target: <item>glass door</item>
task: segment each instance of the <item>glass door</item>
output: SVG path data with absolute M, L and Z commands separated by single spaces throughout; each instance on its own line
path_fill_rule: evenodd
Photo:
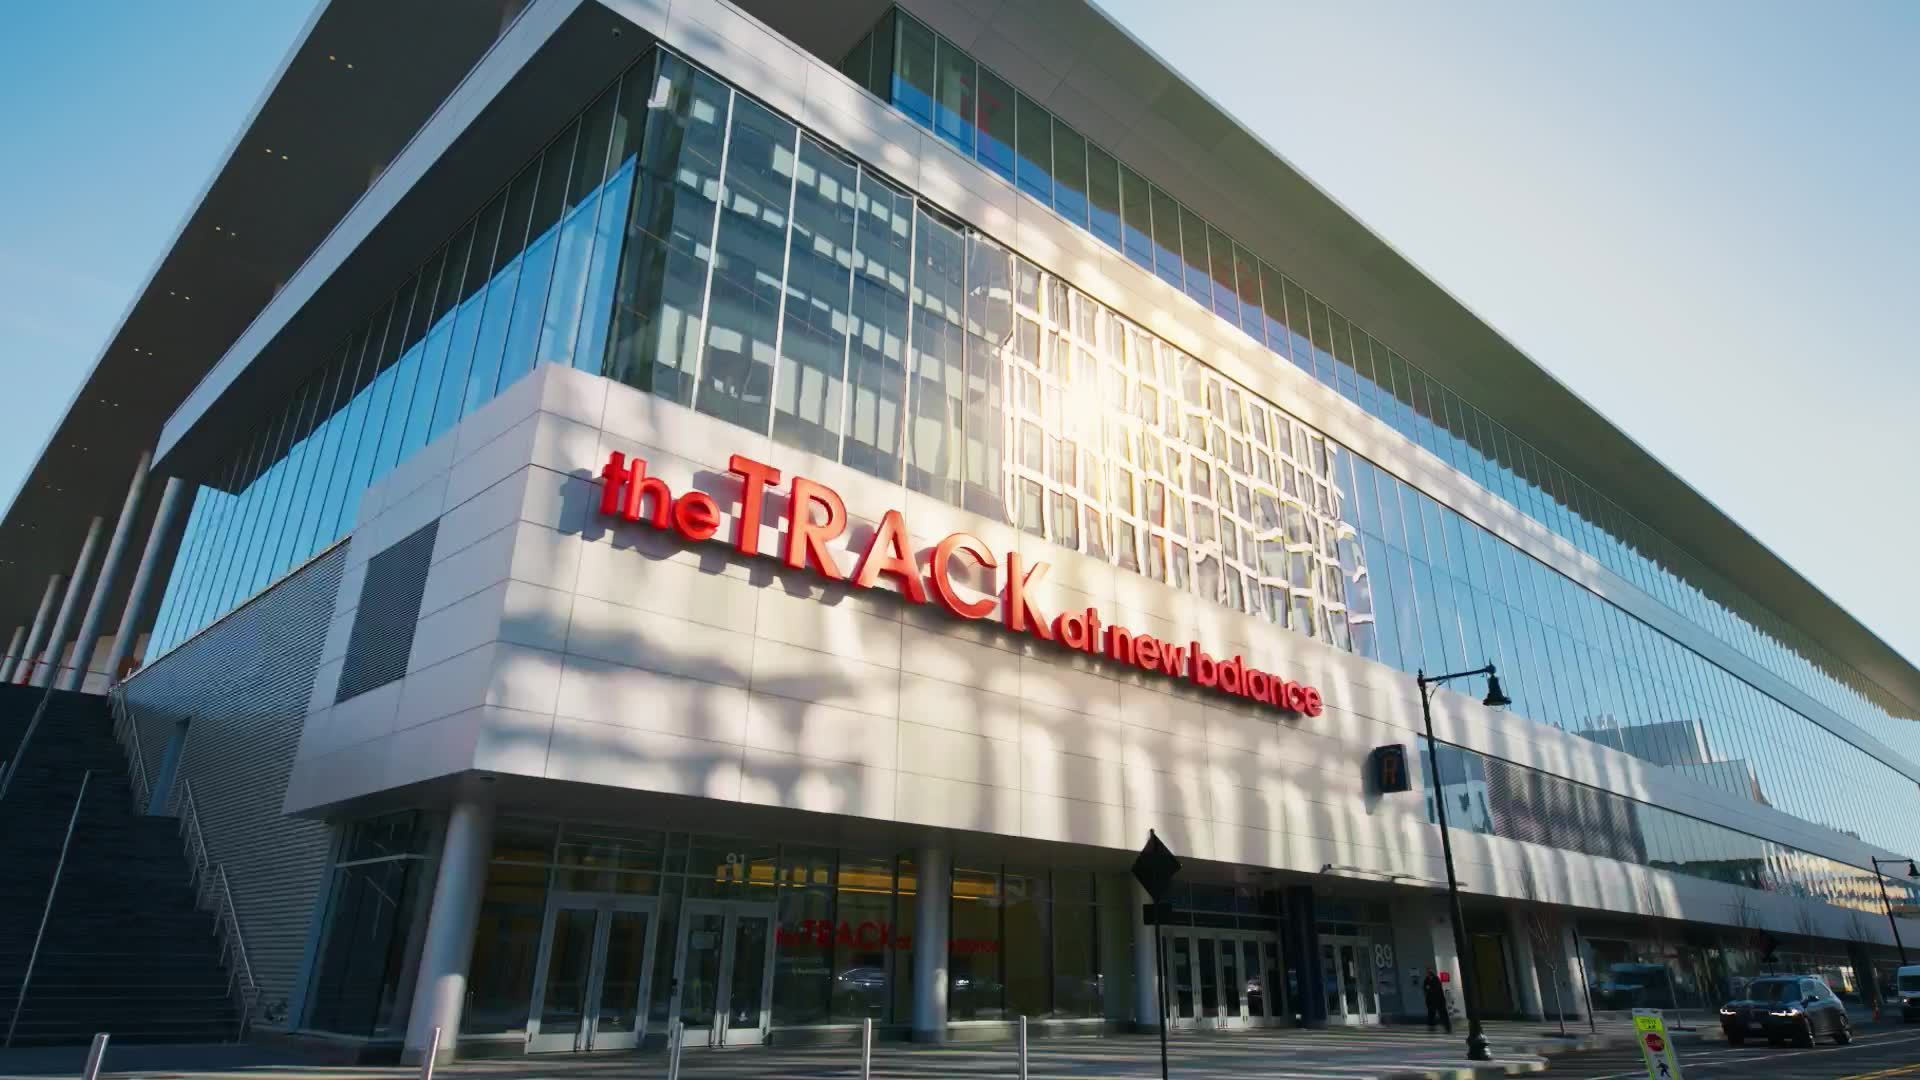
M 698 899 L 686 901 L 676 961 L 673 1012 L 683 1021 L 685 1045 L 746 1045 L 764 1042 L 768 1031 L 773 915 L 772 904 Z
M 1324 990 L 1329 1023 L 1353 1025 L 1380 1023 L 1373 950 L 1370 939 L 1363 937 L 1324 935 L 1320 939 Z
M 543 932 L 527 1031 L 529 1053 L 632 1049 L 644 1033 L 644 1008 L 655 900 L 621 895 L 558 892 L 549 906 Z

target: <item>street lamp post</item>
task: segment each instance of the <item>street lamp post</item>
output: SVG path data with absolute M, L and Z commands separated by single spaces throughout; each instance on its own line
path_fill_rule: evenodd
M 1871 861 L 1876 872 L 1876 877 L 1882 896 L 1902 966 L 1908 965 L 1907 955 L 1891 905 L 1885 884 L 1884 872 L 1880 869 L 1882 864 L 1897 864 L 1900 860 L 1896 858 L 1887 859 L 1872 856 Z M 1908 859 L 1908 878 L 1920 878 L 1920 868 L 1914 860 Z
M 1467 945 L 1457 879 L 1451 849 L 1443 785 L 1441 779 L 1431 711 L 1431 688 L 1454 679 L 1486 675 L 1489 680 L 1484 704 L 1490 707 L 1503 707 L 1511 703 L 1502 690 L 1493 663 L 1482 668 L 1431 677 L 1426 676 L 1423 671 L 1417 672 L 1417 683 L 1420 689 L 1438 825 L 1442 839 L 1449 897 L 1452 931 L 1461 972 L 1461 992 L 1469 1028 L 1467 1043 L 1469 1060 L 1490 1060 L 1491 1056 L 1469 983 L 1473 965 Z

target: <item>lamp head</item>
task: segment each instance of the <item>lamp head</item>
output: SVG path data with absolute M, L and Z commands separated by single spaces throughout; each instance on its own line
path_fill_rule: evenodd
M 1504 693 L 1497 674 L 1490 673 L 1488 679 L 1488 689 L 1482 704 L 1491 708 L 1505 708 L 1511 704 L 1511 699 Z

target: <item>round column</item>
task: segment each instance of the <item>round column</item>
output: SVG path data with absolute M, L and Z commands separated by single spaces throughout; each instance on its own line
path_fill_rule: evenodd
M 948 956 L 951 854 L 944 838 L 931 838 L 916 854 L 916 881 L 913 980 L 912 1039 L 917 1042 L 945 1042 L 948 1013 Z
M 104 527 L 104 518 L 96 516 L 92 520 L 41 656 L 41 662 L 30 678 L 30 685 L 44 687 L 53 683 L 88 573 Z
M 490 852 L 493 812 L 491 801 L 465 790 L 451 808 L 419 961 L 418 975 L 402 1057 L 403 1064 L 419 1064 L 431 1052 L 438 1061 L 452 1061 L 466 995 L 467 978 Z M 431 1046 L 435 1027 L 440 1029 L 439 1045 Z
M 50 576 L 24 647 L 5 680 L 11 683 L 24 684 L 30 675 L 41 646 L 45 639 L 45 632 L 56 600 L 61 594 L 64 577 L 58 573 Z
M 164 487 L 151 529 L 135 574 L 106 665 L 110 682 L 118 680 L 120 670 L 132 650 L 139 625 L 145 615 L 146 603 L 160 556 L 170 534 L 184 485 L 180 477 L 170 477 Z
M 151 460 L 150 452 L 143 452 L 139 457 L 120 514 L 104 555 L 92 595 L 80 624 L 71 665 L 56 680 L 56 686 L 65 690 L 83 689 L 89 663 L 96 646 L 100 627 L 124 551 L 133 528 Z

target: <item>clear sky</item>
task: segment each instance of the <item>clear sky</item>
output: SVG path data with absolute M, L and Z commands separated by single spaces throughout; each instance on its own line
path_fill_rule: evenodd
M 1920 364 L 1909 329 L 1920 314 L 1920 3 L 1832 3 L 1475 0 L 1451 5 L 1273 0 L 1101 0 L 1101 5 L 1417 264 L 1912 659 L 1920 657 L 1920 582 L 1910 553 L 1920 529 Z M 308 14 L 307 0 L 102 1 L 86 4 L 29 4 L 9 13 L 0 57 L 0 310 L 0 496 L 10 494 Z M 1311 285 L 1312 267 L 1286 267 Z

